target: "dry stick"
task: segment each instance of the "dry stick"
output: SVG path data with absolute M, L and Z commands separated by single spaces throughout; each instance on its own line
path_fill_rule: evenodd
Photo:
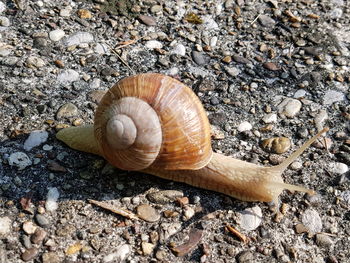
M 260 14 L 258 14 L 255 18 L 250 24 L 251 25 L 255 23 L 260 16 Z
M 90 199 L 88 199 L 89 204 L 90 203 L 98 206 L 105 209 L 117 214 L 125 217 L 129 219 L 134 219 L 138 220 L 139 219 L 138 216 L 130 211 L 120 208 L 110 205 L 106 203 Z
M 108 45 L 107 45 L 112 52 L 113 53 L 117 56 L 122 63 L 134 74 L 135 74 L 135 71 L 130 67 L 126 61 L 122 58 L 121 57 L 117 52 Z
M 231 226 L 227 224 L 226 227 L 227 230 L 236 236 L 243 242 L 246 244 L 249 242 L 249 238 L 243 234 L 241 233 L 237 230 Z

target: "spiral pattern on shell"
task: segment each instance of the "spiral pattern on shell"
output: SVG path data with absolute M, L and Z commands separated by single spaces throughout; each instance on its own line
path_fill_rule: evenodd
M 205 166 L 210 160 L 212 153 L 210 139 L 210 125 L 201 103 L 192 90 L 182 83 L 170 77 L 155 73 L 146 73 L 122 79 L 107 92 L 102 99 L 95 114 L 94 131 L 101 153 L 111 164 L 121 169 L 130 170 L 141 170 L 149 167 L 169 170 L 190 169 L 199 169 Z

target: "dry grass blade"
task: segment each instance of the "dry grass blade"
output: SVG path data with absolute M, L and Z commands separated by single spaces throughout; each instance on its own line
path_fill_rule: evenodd
M 247 244 L 249 242 L 249 238 L 243 234 L 241 233 L 233 227 L 229 225 L 226 225 L 226 229 L 231 233 L 240 239 L 243 243 Z
M 118 43 L 116 47 L 115 46 L 115 50 L 118 49 L 120 49 L 133 44 L 137 42 L 139 39 L 135 39 L 133 40 L 129 40 Z
M 138 220 L 139 219 L 138 216 L 130 211 L 120 208 L 110 205 L 106 203 L 94 200 L 88 199 L 89 204 L 90 203 L 98 206 L 105 209 L 122 216 L 127 218 L 130 219 L 134 219 Z

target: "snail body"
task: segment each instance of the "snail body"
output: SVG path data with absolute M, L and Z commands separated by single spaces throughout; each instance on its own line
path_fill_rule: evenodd
M 93 125 L 66 128 L 57 133 L 56 137 L 74 149 L 100 155 L 113 165 L 123 170 L 137 170 L 167 179 L 186 183 L 198 187 L 223 193 L 244 201 L 258 201 L 267 202 L 274 201 L 277 205 L 279 194 L 285 189 L 313 194 L 314 191 L 298 186 L 284 183 L 281 176 L 284 170 L 308 147 L 323 133 L 328 129 L 326 128 L 313 137 L 285 160 L 282 164 L 271 167 L 265 167 L 212 152 L 210 137 L 210 125 L 205 112 L 200 101 L 190 88 L 178 81 L 170 77 L 154 73 L 146 73 L 122 79 L 109 90 L 102 99 L 96 111 Z

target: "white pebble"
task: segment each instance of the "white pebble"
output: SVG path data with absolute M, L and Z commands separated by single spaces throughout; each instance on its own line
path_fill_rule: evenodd
M 173 76 L 177 75 L 179 73 L 179 69 L 177 67 L 173 67 L 169 69 L 165 72 L 166 75 Z
M 57 188 L 56 187 L 52 187 L 47 189 L 49 190 L 47 194 L 46 199 L 45 207 L 47 211 L 53 211 L 57 209 L 58 208 L 58 204 L 57 201 L 60 195 Z
M 64 31 L 60 29 L 55 29 L 57 30 L 54 30 L 49 33 L 49 37 L 51 40 L 56 42 L 60 40 L 65 36 L 65 32 Z
M 342 192 L 340 195 L 340 197 L 350 205 L 350 190 L 349 190 Z
M 65 8 L 66 9 L 61 9 L 60 12 L 60 16 L 65 17 L 69 17 L 71 13 L 71 9 Z
M 186 50 L 185 46 L 181 44 L 176 44 L 178 45 L 175 45 L 171 52 L 172 54 L 176 54 L 181 56 L 185 56 L 186 54 Z
M 79 80 L 79 73 L 76 71 L 71 69 L 67 69 L 59 73 L 57 77 L 57 81 L 61 83 L 66 83 L 73 82 Z
M 321 231 L 323 226 L 322 225 L 322 221 L 317 211 L 316 211 L 312 209 L 307 209 L 302 216 L 302 221 L 303 225 L 307 228 L 309 232 L 314 233 L 322 232 Z
M 28 156 L 25 153 L 21 152 L 15 152 L 10 155 L 8 161 L 11 166 L 15 166 L 20 170 L 22 170 L 28 166 L 29 166 L 33 163 L 32 162 Z
M 50 151 L 54 148 L 52 147 L 54 146 L 46 144 L 44 145 L 43 145 L 42 149 L 45 151 Z
M 109 49 L 107 45 L 103 43 L 97 43 L 94 50 L 96 52 L 94 53 L 101 54 L 109 54 Z
M 210 41 L 210 45 L 211 47 L 215 47 L 217 43 L 218 39 L 219 38 L 215 36 L 211 38 Z
M 255 207 L 249 208 L 246 209 L 240 212 L 241 217 L 240 218 L 239 223 L 242 228 L 248 231 L 254 230 L 260 226 L 262 219 L 262 212 L 260 207 L 256 206 Z
M 315 121 L 314 119 L 315 125 L 319 131 L 320 130 L 323 128 L 323 124 L 328 118 L 328 114 L 326 110 L 320 110 L 316 116 L 315 117 Z
M 1 13 L 6 10 L 6 5 L 2 2 L 0 0 L 0 13 Z
M 298 99 L 296 98 L 301 98 L 305 97 L 306 93 L 306 90 L 302 89 L 300 89 L 296 91 L 294 95 L 294 98 Z
M 103 258 L 103 262 L 107 263 L 110 262 L 122 262 L 126 259 L 127 255 L 131 252 L 131 249 L 129 245 L 125 244 L 117 247 L 116 252 L 114 253 L 109 254 Z
M 264 123 L 268 124 L 269 123 L 276 123 L 277 121 L 277 114 L 273 113 L 268 113 L 270 114 L 266 114 L 263 118 L 264 119 L 262 119 Z
M 69 36 L 65 41 L 65 45 L 68 46 L 79 45 L 85 43 L 89 43 L 94 41 L 94 37 L 91 33 L 87 32 L 78 32 L 74 34 Z
M 238 76 L 241 72 L 241 70 L 236 67 L 231 67 L 225 66 L 227 67 L 224 67 L 226 71 L 230 76 L 234 77 Z
M 344 94 L 341 92 L 340 92 L 333 90 L 327 90 L 323 98 L 323 104 L 326 105 L 330 105 L 334 103 L 335 102 L 343 101 L 345 98 Z
M 187 220 L 191 218 L 195 215 L 195 210 L 193 208 L 186 206 L 184 209 L 184 215 Z
M 300 101 L 295 99 L 287 98 L 281 102 L 278 106 L 278 111 L 280 115 L 285 116 L 289 118 L 291 118 L 295 117 L 297 113 L 299 113 L 300 110 L 302 105 Z
M 0 16 L 0 26 L 3 27 L 9 27 L 11 23 L 10 24 L 10 20 L 6 17 L 2 16 Z
M 24 148 L 26 151 L 30 151 L 33 148 L 47 141 L 48 137 L 48 132 L 46 131 L 38 130 L 34 130 L 36 131 L 32 131 L 29 136 L 24 143 Z
M 239 132 L 248 131 L 252 129 L 252 125 L 247 121 L 243 121 L 245 122 L 240 123 L 238 127 L 237 128 Z
M 11 221 L 9 217 L 0 217 L 0 236 L 5 235 L 9 233 L 11 229 Z
M 27 58 L 26 62 L 28 67 L 33 67 L 40 68 L 44 66 L 45 66 L 45 64 L 44 60 L 38 57 L 34 56 L 31 56 Z
M 160 42 L 156 40 L 150 40 L 146 42 L 145 45 L 148 49 L 157 49 L 155 48 L 161 49 L 163 46 L 164 45 Z
M 296 161 L 294 162 L 290 165 L 290 169 L 295 170 L 300 170 L 303 166 L 301 162 Z
M 330 164 L 331 170 L 332 172 L 336 174 L 343 174 L 347 172 L 348 170 L 348 166 L 346 164 L 339 162 L 334 162 L 336 163 L 332 163 Z
M 213 18 L 209 15 L 208 15 L 203 18 L 203 24 L 205 29 L 208 30 L 213 30 L 218 29 L 218 25 Z

